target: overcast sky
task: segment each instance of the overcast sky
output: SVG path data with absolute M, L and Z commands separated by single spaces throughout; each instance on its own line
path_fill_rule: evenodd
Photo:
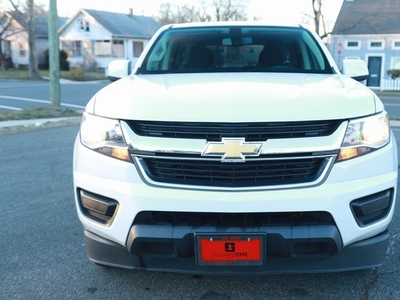
M 160 4 L 164 2 L 169 2 L 172 4 L 195 3 L 194 1 L 184 0 L 95 0 L 58 0 L 58 12 L 60 16 L 64 16 L 71 17 L 78 9 L 83 8 L 111 11 L 125 13 L 129 13 L 129 8 L 133 9 L 134 14 L 150 16 L 157 14 Z M 276 22 L 280 21 L 301 22 L 305 20 L 305 14 L 312 14 L 311 0 L 247 0 L 249 4 L 248 8 L 249 18 L 257 17 L 267 21 Z M 334 22 L 343 0 L 324 0 L 323 9 L 327 21 Z M 35 0 L 35 2 L 41 2 L 48 5 L 49 0 Z

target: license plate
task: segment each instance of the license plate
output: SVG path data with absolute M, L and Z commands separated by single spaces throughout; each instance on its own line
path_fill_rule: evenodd
M 223 236 L 219 235 L 200 235 L 196 234 L 197 246 L 197 261 L 199 265 L 207 266 L 218 265 L 262 265 L 264 258 L 263 252 L 264 246 L 264 237 L 259 235 L 256 236 L 250 235 L 245 236 L 241 235 Z

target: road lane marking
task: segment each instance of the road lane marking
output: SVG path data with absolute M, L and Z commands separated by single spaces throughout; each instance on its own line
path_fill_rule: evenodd
M 17 82 L 15 83 L 11 83 L 3 84 L 5 83 L 0 83 L 0 88 L 10 88 L 21 87 L 22 84 L 25 87 L 39 87 L 46 86 L 49 84 L 47 83 L 35 83 L 21 82 Z
M 0 105 L 0 108 L 12 110 L 23 110 L 20 108 L 15 107 L 7 106 Z
M 50 104 L 51 102 L 47 100 L 36 99 L 32 98 L 19 97 L 3 95 L 0 95 L 0 99 L 8 99 L 22 101 L 32 102 L 37 103 Z M 84 106 L 66 103 L 60 103 L 61 106 L 83 109 L 86 107 Z
M 43 100 L 30 98 L 19 97 L 3 95 L 0 95 L 0 98 L 3 99 L 10 99 L 15 100 L 26 101 L 40 103 L 49 103 L 50 101 Z

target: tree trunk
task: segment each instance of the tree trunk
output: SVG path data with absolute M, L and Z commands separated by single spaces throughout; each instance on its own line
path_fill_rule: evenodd
M 35 40 L 35 25 L 34 4 L 34 0 L 27 0 L 28 14 L 27 26 L 28 28 L 28 33 L 29 55 L 29 76 L 33 78 L 39 78 L 40 76 L 39 72 L 38 71 L 37 58 Z
M 4 71 L 6 70 L 6 66 L 5 55 L 3 52 L 2 46 L 3 40 L 0 36 L 0 71 Z

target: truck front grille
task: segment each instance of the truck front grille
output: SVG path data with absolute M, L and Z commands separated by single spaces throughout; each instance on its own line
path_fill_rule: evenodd
M 224 187 L 250 187 L 273 186 L 308 183 L 317 180 L 329 162 L 329 158 L 325 157 L 288 158 L 272 159 L 250 159 L 243 163 L 235 163 L 223 162 L 216 160 L 196 160 L 173 158 L 144 157 L 139 160 L 148 177 L 153 181 L 170 184 L 201 186 Z
M 298 138 L 327 136 L 333 133 L 341 123 L 341 120 L 304 121 L 272 122 L 238 123 L 223 123 L 201 122 L 176 122 L 127 120 L 127 122 L 132 130 L 139 136 L 159 137 L 166 138 L 197 139 L 205 139 L 209 141 L 220 141 L 222 137 L 241 137 L 248 141 L 264 141 L 268 139 Z

